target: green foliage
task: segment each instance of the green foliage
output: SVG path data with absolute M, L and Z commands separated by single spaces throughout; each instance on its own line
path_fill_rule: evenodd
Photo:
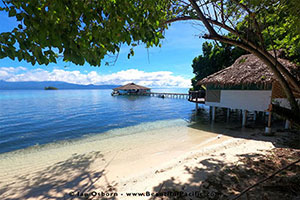
M 238 10 L 241 10 L 237 4 L 230 1 L 226 1 L 228 6 L 226 12 L 232 13 L 233 16 L 236 20 L 236 28 L 240 33 L 240 37 L 252 42 L 256 47 L 263 46 L 268 50 L 279 49 L 283 49 L 285 52 L 288 59 L 297 63 L 300 63 L 300 20 L 299 16 L 300 10 L 300 5 L 298 0 L 285 0 L 281 1 L 277 0 L 243 0 L 242 2 L 253 14 L 256 21 L 250 15 L 238 15 Z M 235 35 L 229 35 L 238 41 L 240 39 Z M 260 39 L 260 31 L 261 33 L 261 39 Z
M 94 66 L 99 66 L 105 55 L 110 54 L 118 54 L 121 44 L 126 44 L 130 46 L 134 46 L 138 42 L 146 43 L 147 47 L 158 46 L 160 41 L 163 37 L 162 31 L 166 26 L 164 22 L 168 13 L 170 13 L 170 1 L 160 0 L 151 0 L 147 1 L 139 0 L 107 0 L 103 1 L 95 0 L 86 1 L 80 0 L 32 0 L 28 1 L 14 0 L 4 0 L 4 4 L 1 4 L 0 10 L 7 12 L 9 16 L 16 18 L 19 23 L 11 32 L 5 32 L 0 34 L 0 59 L 6 57 L 13 59 L 24 60 L 33 64 L 37 63 L 46 65 L 51 62 L 56 62 L 59 57 L 63 57 L 63 60 L 77 64 L 82 65 L 86 62 Z M 134 55 L 133 49 L 129 51 L 129 57 Z
M 49 87 L 45 87 L 44 90 L 58 90 L 58 88 L 50 86 Z
M 278 4 L 270 7 L 261 13 L 260 20 L 261 23 L 264 23 L 264 29 L 261 31 L 265 39 L 266 46 L 268 50 L 277 49 L 281 49 L 285 50 L 286 56 L 291 60 L 297 63 L 300 63 L 300 36 L 299 32 L 300 30 L 300 26 L 299 13 L 296 15 L 291 14 L 291 10 L 289 6 L 290 4 Z M 293 1 L 290 1 L 291 5 Z M 297 7 L 295 5 L 295 10 Z
M 24 60 L 32 63 L 47 64 L 51 62 L 57 62 L 58 58 L 62 57 L 64 61 L 82 65 L 86 62 L 94 66 L 100 66 L 101 62 L 105 55 L 118 53 L 122 44 L 130 46 L 129 58 L 134 55 L 134 47 L 143 42 L 147 47 L 160 46 L 160 40 L 164 38 L 163 33 L 167 26 L 166 21 L 175 18 L 185 16 L 198 19 L 196 10 L 183 1 L 173 0 L 107 0 L 103 1 L 97 0 L 32 0 L 28 1 L 20 0 L 3 0 L 4 3 L 0 5 L 0 11 L 5 12 L 11 17 L 15 18 L 19 23 L 12 31 L 0 33 L 0 59 L 6 57 L 13 59 Z M 264 39 L 263 44 L 258 37 L 258 31 L 253 19 L 247 13 L 236 1 L 230 0 L 223 1 L 219 0 L 205 0 L 206 4 L 202 4 L 201 9 L 205 9 L 212 5 L 224 5 L 223 11 L 225 18 L 231 20 L 230 26 L 241 33 L 240 37 L 228 34 L 232 38 L 239 40 L 241 36 L 259 46 L 266 46 L 268 50 L 272 47 L 285 49 L 289 57 L 300 63 L 300 20 L 299 16 L 300 6 L 298 0 L 241 0 L 240 2 L 254 13 Z M 216 17 L 208 10 L 212 19 Z M 228 35 L 226 31 L 220 35 Z
M 221 46 L 215 45 L 210 44 L 212 43 L 205 42 L 202 46 L 203 55 L 199 55 L 198 57 L 194 58 L 192 64 L 193 72 L 196 76 L 191 80 L 192 82 L 193 90 L 200 90 L 201 86 L 196 85 L 198 81 L 208 76 L 229 66 L 232 65 L 237 58 L 246 53 L 246 52 L 238 48 L 232 47 L 228 45 L 224 44 L 221 44 Z

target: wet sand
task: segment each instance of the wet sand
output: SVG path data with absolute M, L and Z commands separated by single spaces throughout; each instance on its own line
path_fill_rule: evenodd
M 147 199 L 151 197 L 128 197 L 126 193 L 133 192 L 158 192 L 159 188 L 165 181 L 173 178 L 175 182 L 189 181 L 191 174 L 187 172 L 187 168 L 191 168 L 196 166 L 206 168 L 199 161 L 213 157 L 230 162 L 237 160 L 237 154 L 252 152 L 269 149 L 273 147 L 271 142 L 252 140 L 220 135 L 221 131 L 215 133 L 201 130 L 183 125 L 160 128 L 133 134 L 115 137 L 96 136 L 81 140 L 47 145 L 4 154 L 0 154 L 0 198 L 9 200 L 16 199 L 82 199 L 81 194 L 90 194 L 94 191 L 98 193 L 95 197 L 90 196 L 89 199 Z M 205 172 L 198 178 L 204 180 Z

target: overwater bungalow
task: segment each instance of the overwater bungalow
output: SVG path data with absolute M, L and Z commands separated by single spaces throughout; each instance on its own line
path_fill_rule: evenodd
M 289 104 L 284 93 L 284 92 L 279 83 L 276 79 L 273 73 L 261 60 L 252 54 L 240 56 L 234 63 L 234 64 L 199 81 L 197 84 L 206 87 L 205 105 L 210 106 L 212 113 L 212 120 L 215 120 L 215 108 L 217 107 L 228 108 L 227 116 L 229 117 L 230 109 L 239 109 L 243 111 L 242 124 L 245 127 L 247 116 L 247 112 L 252 111 L 256 117 L 256 111 L 268 112 L 269 116 L 268 127 L 270 128 L 271 124 L 271 112 L 268 108 L 271 103 L 277 103 L 284 107 L 289 107 Z M 281 63 L 290 71 L 296 70 L 296 65 L 285 59 L 280 58 L 277 60 Z M 293 90 L 296 97 L 299 101 L 300 94 Z M 287 120 L 286 125 L 287 127 L 289 125 Z M 266 131 L 270 131 L 270 129 L 266 128 Z
M 124 95 L 139 94 L 150 93 L 151 91 L 151 89 L 143 86 L 138 85 L 134 83 L 129 83 L 123 86 L 119 87 L 113 89 L 112 95 Z

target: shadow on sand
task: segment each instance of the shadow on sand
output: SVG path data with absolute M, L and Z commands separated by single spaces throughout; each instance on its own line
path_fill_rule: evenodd
M 241 127 L 240 118 L 239 113 L 233 113 L 229 121 L 226 121 L 226 115 L 225 111 L 220 110 L 216 118 L 216 122 L 212 124 L 209 120 L 208 109 L 200 109 L 197 114 L 192 115 L 193 121 L 198 123 L 193 123 L 188 127 L 200 130 L 243 139 L 266 141 L 271 142 L 276 148 L 269 152 L 267 156 L 264 154 L 239 154 L 237 151 L 235 155 L 239 158 L 238 162 L 229 164 L 219 159 L 213 157 L 199 161 L 195 167 L 185 166 L 185 174 L 191 175 L 188 180 L 183 182 L 172 177 L 162 182 L 153 188 L 153 192 L 158 195 L 151 200 L 169 199 L 188 200 L 198 199 L 209 200 L 221 200 L 232 199 L 236 194 L 277 170 L 291 162 L 300 158 L 300 134 L 293 132 L 281 132 L 283 122 L 279 119 L 273 119 L 278 126 L 274 125 L 274 130 L 277 130 L 274 136 L 265 136 L 264 131 L 265 123 L 264 116 L 259 116 L 256 120 L 250 119 L 246 127 Z M 292 200 L 300 199 L 300 164 L 289 168 L 288 172 L 283 172 L 277 175 L 260 186 L 238 199 L 252 200 L 252 199 L 275 200 L 291 199 Z M 290 149 L 290 142 L 294 142 L 295 146 Z
M 223 161 L 212 158 L 206 159 L 199 162 L 197 167 L 185 167 L 186 174 L 190 174 L 192 176 L 187 181 L 183 182 L 177 180 L 173 177 L 169 178 L 153 188 L 153 192 L 158 195 L 152 198 L 152 200 L 176 200 L 192 200 L 196 199 L 207 200 L 222 200 L 233 199 L 238 194 L 246 188 L 254 184 L 260 180 L 267 177 L 270 173 L 279 169 L 292 161 L 299 159 L 300 152 L 292 150 L 283 149 L 281 150 L 277 150 L 266 156 L 262 154 L 254 154 L 238 155 L 240 159 L 238 163 L 231 164 L 225 163 Z M 281 200 L 285 199 L 294 200 L 298 200 L 300 196 L 300 165 L 296 165 L 289 168 L 289 170 L 281 172 L 271 179 L 268 180 L 239 198 L 239 199 L 244 200 L 262 199 L 265 200 Z
M 94 171 L 90 171 L 89 168 L 95 159 L 101 159 L 105 162 L 103 155 L 99 152 L 92 152 L 80 155 L 74 154 L 68 159 L 57 163 L 43 170 L 17 177 L 15 181 L 19 184 L 16 191 L 14 183 L 7 185 L 0 189 L 0 194 L 7 200 L 34 199 L 91 199 L 93 196 L 83 196 L 96 189 L 99 191 L 108 191 L 112 193 L 116 192 L 116 190 L 108 181 L 105 175 L 105 169 L 109 163 L 100 170 Z M 106 184 L 103 188 L 95 187 L 95 183 L 101 179 L 105 180 Z M 112 200 L 116 198 L 113 196 L 111 197 L 101 197 L 101 199 Z

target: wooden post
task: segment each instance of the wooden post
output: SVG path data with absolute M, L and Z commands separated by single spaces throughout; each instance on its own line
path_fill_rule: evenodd
M 198 103 L 196 103 L 196 111 L 198 111 Z
M 272 112 L 269 111 L 268 121 L 268 125 L 265 129 L 265 133 L 267 134 L 271 134 L 272 133 L 271 124 L 271 120 Z
M 239 120 L 241 120 L 241 116 L 242 110 L 238 109 L 237 112 L 238 110 L 238 116 Z
M 247 119 L 247 110 L 243 110 L 242 117 L 242 127 L 245 127 Z
M 230 113 L 230 108 L 227 108 L 227 121 L 229 121 Z
M 268 121 L 268 126 L 270 129 L 271 125 L 271 122 L 272 112 L 269 112 Z
M 266 128 L 265 129 L 265 133 L 267 134 L 271 134 L 272 132 L 271 126 L 272 112 L 272 104 L 269 104 L 269 106 L 267 110 L 265 110 L 269 113 L 268 118 L 268 123 Z
M 256 121 L 257 116 L 257 112 L 255 111 L 254 110 L 253 120 Z
M 212 106 L 212 120 L 214 123 L 215 119 L 215 111 L 216 107 L 214 106 Z
M 285 122 L 285 129 L 289 129 L 290 127 L 290 122 L 291 121 L 287 120 Z

